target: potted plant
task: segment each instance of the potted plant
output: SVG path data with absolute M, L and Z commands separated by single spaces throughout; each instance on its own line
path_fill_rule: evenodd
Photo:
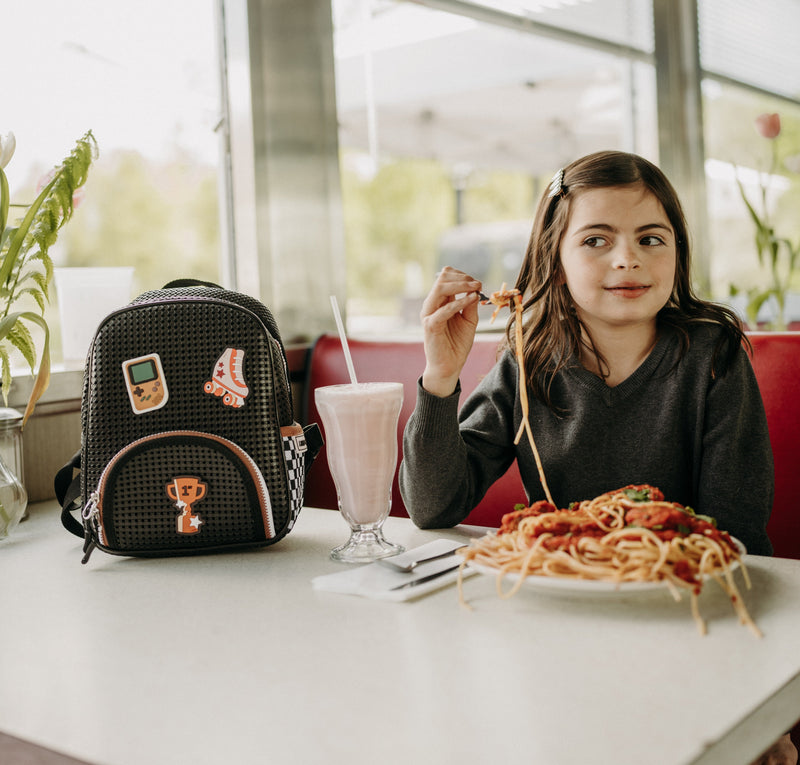
M 90 165 L 97 155 L 97 146 L 93 133 L 89 131 L 77 141 L 71 153 L 49 173 L 47 181 L 30 204 L 12 205 L 10 201 L 9 184 L 4 170 L 14 153 L 16 142 L 13 132 L 0 137 L 0 382 L 6 406 L 12 381 L 11 356 L 17 350 L 30 367 L 34 382 L 22 420 L 23 427 L 33 411 L 36 403 L 48 386 L 50 373 L 49 329 L 43 313 L 49 300 L 49 287 L 53 273 L 53 264 L 48 252 L 60 230 L 73 214 L 75 193 L 86 181 Z M 22 509 L 9 506 L 19 504 L 16 486 L 7 491 L 6 473 L 14 477 L 0 462 L 0 538 L 6 535 L 24 513 L 26 498 L 22 489 Z M 37 370 L 37 347 L 30 329 L 32 325 L 40 326 L 44 334 Z

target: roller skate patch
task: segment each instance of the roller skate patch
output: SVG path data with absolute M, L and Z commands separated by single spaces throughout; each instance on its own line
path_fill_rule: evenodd
M 243 406 L 250 390 L 243 379 L 242 368 L 245 351 L 241 349 L 227 348 L 216 362 L 212 375 L 212 379 L 204 383 L 204 391 L 208 394 L 221 397 L 224 405 L 234 408 L 239 408 Z
M 187 476 L 175 477 L 171 482 L 166 485 L 166 491 L 169 497 L 176 503 L 176 507 L 181 511 L 177 518 L 177 534 L 194 534 L 198 533 L 203 522 L 199 515 L 193 511 L 193 505 L 203 499 L 207 491 L 207 484 L 195 477 Z

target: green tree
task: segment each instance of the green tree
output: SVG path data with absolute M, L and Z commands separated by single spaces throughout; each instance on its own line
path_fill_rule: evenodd
M 111 153 L 105 162 L 98 162 L 86 190 L 84 208 L 63 238 L 63 266 L 100 266 L 135 265 L 135 289 L 139 291 L 156 288 L 175 278 L 190 277 L 214 281 L 219 279 L 219 226 L 215 168 L 199 165 L 188 157 L 179 156 L 169 162 L 157 164 L 132 151 Z
M 502 172 L 478 173 L 470 178 L 465 193 L 465 222 L 474 223 L 513 220 L 528 220 L 532 223 L 535 206 L 538 201 L 539 181 L 521 173 Z
M 454 222 L 454 198 L 448 175 L 439 163 L 423 160 L 404 160 L 383 165 L 372 178 L 364 179 L 346 168 L 342 173 L 347 269 L 348 296 L 368 304 L 370 310 L 382 313 L 397 313 L 397 299 L 403 294 L 406 265 L 412 263 L 420 265 L 425 273 L 432 272 L 435 263 L 438 237 L 442 231 Z
M 342 179 L 348 278 L 348 297 L 355 300 L 365 312 L 395 314 L 399 311 L 398 302 L 404 292 L 407 269 L 412 263 L 426 279 L 432 280 L 437 266 L 439 240 L 443 233 L 456 224 L 456 193 L 450 169 L 434 160 L 402 159 L 384 163 L 373 176 L 365 178 L 350 168 L 349 156 L 344 155 Z M 499 172 L 481 172 L 470 175 L 462 195 L 464 222 L 474 223 L 532 218 L 537 190 L 536 181 L 521 173 Z

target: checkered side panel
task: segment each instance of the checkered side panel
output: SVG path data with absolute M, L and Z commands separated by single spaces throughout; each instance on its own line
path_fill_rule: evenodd
M 290 493 L 291 517 L 289 528 L 293 525 L 302 507 L 303 502 L 305 475 L 305 454 L 307 446 L 304 434 L 283 436 L 284 455 L 286 462 Z

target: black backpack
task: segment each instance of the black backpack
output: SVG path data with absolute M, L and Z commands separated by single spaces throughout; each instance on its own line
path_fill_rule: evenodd
M 303 428 L 295 421 L 287 361 L 279 331 L 271 312 L 257 299 L 203 282 L 180 280 L 136 297 L 129 305 L 109 314 L 99 325 L 87 355 L 81 411 L 81 449 L 58 473 L 54 482 L 65 528 L 84 539 L 84 564 L 95 547 L 114 554 L 137 556 L 179 555 L 273 544 L 289 532 L 302 507 L 305 476 L 323 441 L 316 423 Z M 79 509 L 82 523 L 72 514 Z

